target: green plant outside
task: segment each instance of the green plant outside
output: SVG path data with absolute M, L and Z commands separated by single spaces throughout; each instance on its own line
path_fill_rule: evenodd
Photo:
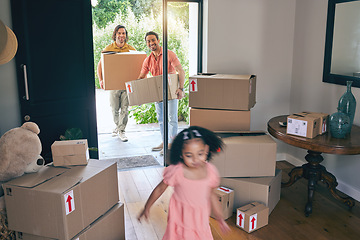
M 93 28 L 94 50 L 94 60 L 95 82 L 96 87 L 100 89 L 99 81 L 97 74 L 97 66 L 101 56 L 101 52 L 104 48 L 106 46 L 112 43 L 111 37 L 114 28 L 119 24 L 126 26 L 128 32 L 129 38 L 128 44 L 132 45 L 136 50 L 146 52 L 148 56 L 151 53 L 146 45 L 144 38 L 147 31 L 154 31 L 158 33 L 161 41 L 162 31 L 162 14 L 156 14 L 152 11 L 147 15 L 136 16 L 128 5 L 125 12 L 123 15 L 123 10 L 116 14 L 114 21 L 109 23 L 103 28 L 99 28 L 95 22 Z M 182 65 L 185 72 L 185 83 L 184 87 L 185 93 L 185 97 L 179 101 L 178 110 L 179 121 L 185 121 L 189 124 L 188 89 L 189 68 L 188 57 L 188 34 L 188 23 L 184 23 L 184 17 L 175 19 L 174 14 L 168 14 L 168 49 L 174 51 L 178 57 Z M 129 117 L 134 118 L 137 124 L 153 123 L 157 122 L 154 102 L 138 106 L 134 106 L 130 107 Z M 184 7 L 188 7 L 188 5 L 184 3 Z

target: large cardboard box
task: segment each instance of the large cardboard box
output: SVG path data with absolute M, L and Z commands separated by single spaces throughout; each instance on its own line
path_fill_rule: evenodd
M 213 109 L 236 110 L 250 110 L 255 105 L 256 91 L 256 75 L 232 75 L 216 74 L 214 75 L 197 75 L 189 77 L 189 107 Z
M 224 187 L 225 186 L 219 186 L 215 191 L 215 193 L 219 200 L 224 219 L 227 219 L 231 217 L 233 213 L 234 193 L 234 192 L 232 189 Z M 211 213 L 211 217 L 215 218 L 216 217 L 214 213 L 212 211 Z
M 9 229 L 34 235 L 64 240 L 70 239 L 80 232 L 107 211 L 119 201 L 117 170 L 116 163 L 109 163 L 105 161 L 90 159 L 88 166 L 73 166 L 68 168 L 62 167 L 47 166 L 36 173 L 27 174 L 3 184 Z
M 147 56 L 145 52 L 129 51 L 131 52 L 115 53 L 114 52 L 108 53 L 101 53 L 101 59 L 102 71 L 104 83 L 104 90 L 125 90 L 125 82 L 137 79 L 140 73 L 143 62 Z
M 282 171 L 276 168 L 276 173 L 275 177 L 262 177 L 240 178 L 221 178 L 220 185 L 230 188 L 234 190 L 234 206 L 233 210 L 235 211 L 237 208 L 255 201 L 262 203 L 269 208 L 269 214 L 271 213 L 277 204 L 280 199 L 281 185 L 281 177 Z
M 329 114 L 325 113 L 315 112 L 302 112 L 304 113 L 312 115 L 317 116 L 320 118 L 320 122 L 319 133 L 321 135 L 327 132 L 329 127 Z
M 81 165 L 85 165 L 88 163 L 90 156 L 89 158 L 89 153 L 87 139 L 81 139 L 79 140 L 78 140 L 55 141 L 51 146 L 53 161 L 54 166 L 60 166 Z
M 203 109 L 190 107 L 190 126 L 200 126 L 208 129 L 214 131 L 234 131 L 234 130 L 238 131 L 242 130 L 243 131 L 250 131 L 250 119 L 251 115 L 250 111 L 227 110 L 207 109 Z
M 237 226 L 242 229 L 249 233 L 250 233 L 268 224 L 268 216 L 269 208 L 265 207 L 264 205 L 257 202 L 254 202 L 237 209 L 236 223 L 236 227 Z
M 129 106 L 145 104 L 146 103 L 159 102 L 163 100 L 163 74 L 158 76 L 152 77 L 126 82 L 126 88 L 128 96 L 129 102 Z M 175 93 L 178 88 L 178 74 L 168 74 L 168 98 L 169 100 L 178 98 Z
M 319 135 L 321 126 L 323 124 L 320 122 L 320 118 L 318 115 L 314 115 L 307 113 L 304 112 L 300 113 L 296 113 L 288 116 L 287 119 L 287 134 L 288 134 L 309 138 L 314 138 Z
M 250 177 L 273 176 L 275 175 L 277 145 L 273 138 L 263 132 L 230 133 L 217 133 L 222 139 L 225 145 L 223 151 L 213 156 L 212 162 L 217 168 L 221 177 Z
M 124 214 L 124 204 L 120 202 L 114 206 L 99 218 L 97 219 L 83 230 L 79 234 L 72 238 L 72 240 L 125 240 Z M 20 232 L 16 232 L 16 240 L 56 240 L 53 238 L 43 237 Z

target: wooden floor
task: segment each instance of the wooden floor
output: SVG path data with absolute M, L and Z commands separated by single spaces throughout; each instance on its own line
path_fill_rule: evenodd
M 304 213 L 304 209 L 307 199 L 307 180 L 301 179 L 291 186 L 281 190 L 281 199 L 269 217 L 269 224 L 250 234 L 247 233 L 235 226 L 235 215 L 228 219 L 227 223 L 231 226 L 232 230 L 228 235 L 222 235 L 215 220 L 210 217 L 210 223 L 215 240 L 228 239 L 243 239 L 260 240 L 274 239 L 279 240 L 296 239 L 300 240 L 305 239 L 317 240 L 328 239 L 340 240 L 351 239 L 360 239 L 360 205 L 358 201 L 351 211 L 343 204 L 333 198 L 324 184 L 318 182 L 313 204 L 313 212 L 309 217 L 305 217 Z M 125 203 L 125 230 L 126 240 L 138 240 L 142 239 L 151 240 L 162 239 L 166 226 L 167 210 L 168 202 L 173 190 L 169 188 L 159 200 L 154 205 L 151 210 L 151 219 L 147 222 L 138 222 L 137 217 L 153 188 L 161 181 L 163 168 L 161 167 L 152 167 L 129 171 L 120 171 L 118 176 L 121 201 Z M 277 168 L 282 169 L 283 173 L 282 177 L 285 182 L 288 178 L 288 174 L 293 166 L 285 161 L 277 162 Z

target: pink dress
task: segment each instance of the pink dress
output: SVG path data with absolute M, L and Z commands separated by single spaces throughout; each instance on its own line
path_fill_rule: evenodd
M 207 175 L 205 179 L 195 180 L 185 178 L 183 172 L 183 164 L 181 163 L 175 165 L 170 165 L 164 170 L 163 177 L 166 184 L 174 187 L 174 192 L 170 200 L 169 206 L 168 221 L 166 231 L 162 240 L 209 240 L 213 239 L 209 222 L 209 217 L 211 213 L 211 207 L 210 196 L 212 189 L 219 185 L 219 175 L 215 166 L 209 163 L 206 163 L 207 171 Z

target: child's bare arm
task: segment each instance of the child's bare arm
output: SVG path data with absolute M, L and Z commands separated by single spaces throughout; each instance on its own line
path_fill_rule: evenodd
M 164 192 L 167 189 L 168 185 L 163 182 L 165 181 L 161 181 L 155 188 L 152 192 L 147 201 L 144 208 L 140 214 L 138 218 L 139 222 L 143 216 L 146 219 L 148 219 L 149 215 L 149 211 L 151 207 L 155 202 Z
M 219 223 L 221 229 L 223 233 L 228 233 L 230 230 L 230 228 L 226 222 L 225 222 L 221 208 L 220 201 L 219 203 L 218 198 L 215 193 L 216 188 L 215 187 L 212 191 L 211 196 L 211 206 L 216 219 Z

